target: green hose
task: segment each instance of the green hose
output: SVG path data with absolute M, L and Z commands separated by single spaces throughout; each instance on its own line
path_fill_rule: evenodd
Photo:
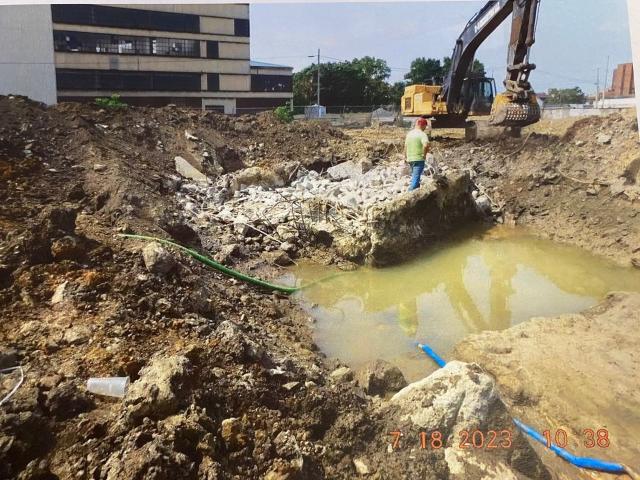
M 171 241 L 155 237 L 131 234 L 119 234 L 119 236 L 124 237 L 156 242 L 174 247 L 183 251 L 202 263 L 234 278 L 274 291 L 290 294 L 294 293 L 309 287 L 318 283 L 348 272 L 341 272 L 321 279 L 306 285 L 298 287 L 291 287 L 273 284 L 247 275 L 229 268 L 198 252 Z

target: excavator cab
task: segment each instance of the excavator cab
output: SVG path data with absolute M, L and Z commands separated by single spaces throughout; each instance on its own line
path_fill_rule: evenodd
M 462 89 L 461 98 L 463 105 L 463 109 L 471 116 L 485 116 L 491 113 L 492 108 L 496 94 L 495 79 L 482 76 L 471 76 L 465 78 Z

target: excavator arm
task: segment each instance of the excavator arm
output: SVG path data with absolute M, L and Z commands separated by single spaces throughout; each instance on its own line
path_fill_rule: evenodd
M 497 27 L 511 15 L 512 22 L 508 56 L 507 74 L 504 84 L 506 91 L 496 96 L 491 112 L 490 123 L 498 126 L 521 127 L 537 122 L 540 117 L 540 111 L 535 94 L 529 82 L 529 74 L 535 67 L 529 60 L 531 46 L 535 43 L 535 32 L 540 0 L 491 0 L 469 21 L 456 43 L 452 57 L 451 67 L 442 89 L 441 98 L 447 105 L 447 109 L 450 114 L 467 116 L 469 105 L 464 96 L 463 87 L 478 48 Z

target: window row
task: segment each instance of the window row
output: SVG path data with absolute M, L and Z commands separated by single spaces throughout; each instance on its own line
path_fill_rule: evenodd
M 292 92 L 292 76 L 288 75 L 261 75 L 251 75 L 251 92 Z
M 99 5 L 74 5 L 52 4 L 52 22 L 113 27 L 182 32 L 199 33 L 200 29 L 199 15 L 195 15 L 111 7 Z
M 177 32 L 200 33 L 200 19 L 199 15 L 122 8 L 99 5 L 75 5 L 51 4 L 52 22 L 61 23 L 110 27 L 152 30 Z M 234 36 L 249 37 L 250 33 L 249 19 L 234 19 Z
M 104 53 L 115 54 L 152 55 L 164 56 L 191 57 L 200 58 L 200 40 L 129 36 L 67 31 L 54 31 L 54 51 L 63 52 Z
M 56 69 L 57 89 L 62 90 L 89 90 L 128 91 L 201 91 L 201 73 L 172 72 L 144 72 L 134 71 L 98 70 Z

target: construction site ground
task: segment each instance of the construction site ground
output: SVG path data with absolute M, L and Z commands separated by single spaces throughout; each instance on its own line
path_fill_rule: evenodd
M 341 130 L 318 122 L 281 123 L 269 113 L 237 117 L 174 108 L 102 110 L 92 105 L 63 104 L 49 109 L 20 97 L 0 97 L 0 369 L 22 365 L 25 381 L 0 408 L 0 478 L 41 479 L 156 479 L 471 478 L 615 478 L 604 474 L 587 474 L 567 465 L 514 430 L 513 449 L 500 452 L 446 449 L 394 448 L 389 432 L 419 421 L 410 413 L 422 408 L 433 426 L 452 436 L 462 428 L 511 429 L 510 418 L 574 432 L 611 426 L 611 448 L 586 451 L 575 438 L 568 446 L 576 453 L 622 462 L 637 471 L 638 450 L 632 434 L 621 425 L 618 406 L 626 412 L 640 412 L 638 294 L 616 293 L 588 312 L 558 319 L 534 320 L 508 330 L 471 337 L 458 345 L 456 359 L 480 366 L 454 362 L 437 377 L 388 399 L 405 385 L 390 365 L 374 366 L 362 375 L 323 355 L 313 343 L 313 321 L 285 294 L 269 292 L 223 275 L 179 252 L 120 236 L 123 232 L 152 235 L 185 244 L 249 275 L 276 282 L 293 260 L 305 259 L 355 269 L 354 258 L 346 258 L 326 239 L 305 230 L 285 241 L 266 224 L 243 225 L 206 216 L 211 212 L 189 209 L 187 200 L 200 191 L 175 172 L 177 155 L 217 182 L 210 190 L 221 208 L 239 200 L 242 180 L 267 189 L 292 183 L 304 172 L 324 173 L 329 167 L 349 161 L 383 166 L 401 163 L 405 130 L 395 127 Z M 635 111 L 611 116 L 559 122 L 545 121 L 523 130 L 520 139 L 492 131 L 467 144 L 457 132 L 433 131 L 432 144 L 437 163 L 466 177 L 492 204 L 490 221 L 523 226 L 538 235 L 581 247 L 626 266 L 640 268 L 640 149 Z M 88 377 L 130 376 L 132 383 L 124 400 L 87 393 Z M 0 400 L 18 379 L 17 371 L 0 376 Z M 451 402 L 442 414 L 428 410 L 439 401 L 435 391 Z M 467 217 L 461 214 L 448 228 L 464 227 Z

